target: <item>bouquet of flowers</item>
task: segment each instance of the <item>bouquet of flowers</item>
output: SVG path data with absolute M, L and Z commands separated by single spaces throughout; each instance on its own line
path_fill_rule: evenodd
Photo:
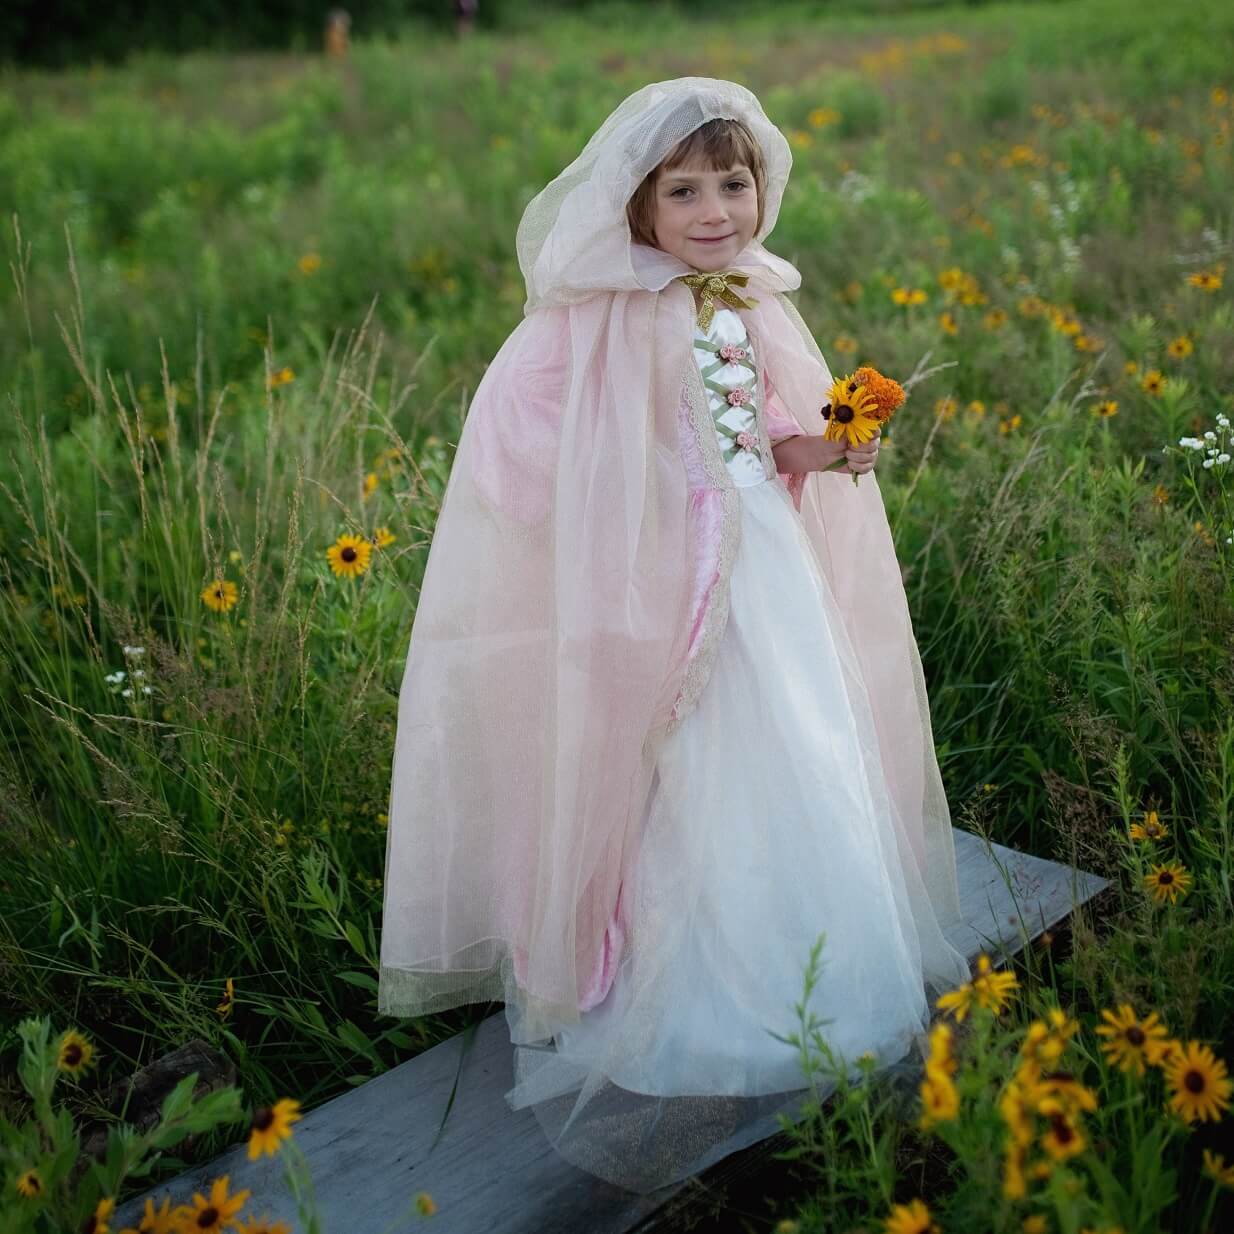
M 844 440 L 848 448 L 868 442 L 905 400 L 905 389 L 899 383 L 883 375 L 871 366 L 861 366 L 850 375 L 834 381 L 826 396 L 827 400 L 820 412 L 827 423 L 823 436 L 831 440 Z M 824 470 L 833 470 L 845 464 L 843 459 Z M 853 473 L 853 484 L 859 483 L 859 475 Z

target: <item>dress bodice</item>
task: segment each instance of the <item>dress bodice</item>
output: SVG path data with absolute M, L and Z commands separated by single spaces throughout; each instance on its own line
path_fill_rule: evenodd
M 730 308 L 717 307 L 707 331 L 695 326 L 694 353 L 708 398 L 708 403 L 721 454 L 735 485 L 741 487 L 764 482 L 769 477 L 760 450 L 759 402 L 760 398 L 757 363 L 748 333 L 739 314 Z

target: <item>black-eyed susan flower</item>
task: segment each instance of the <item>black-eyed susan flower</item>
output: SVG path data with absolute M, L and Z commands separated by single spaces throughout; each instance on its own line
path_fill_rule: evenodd
M 366 499 L 372 495 L 377 489 L 380 483 L 379 478 L 376 472 L 370 471 L 365 476 L 362 486 L 362 498 Z
M 243 1208 L 251 1193 L 248 1189 L 229 1195 L 229 1175 L 224 1175 L 213 1181 L 209 1197 L 194 1192 L 192 1206 L 187 1211 L 183 1220 L 184 1226 L 198 1234 L 214 1234 L 227 1226 L 235 1224 L 235 1219 Z
M 1187 284 L 1206 292 L 1216 292 L 1222 285 L 1221 275 L 1213 271 L 1203 271 L 1193 273 L 1187 277 Z
M 95 1062 L 96 1052 L 92 1043 L 78 1031 L 70 1029 L 63 1033 L 58 1046 L 56 1064 L 59 1070 L 74 1076 L 79 1075 Z
M 291 1124 L 301 1118 L 300 1104 L 296 1099 L 282 1098 L 271 1107 L 263 1106 L 256 1110 L 253 1117 L 248 1144 L 248 1159 L 255 1160 L 264 1155 L 273 1156 L 279 1149 L 283 1141 L 292 1137 Z
M 1008 418 L 1000 418 L 998 422 L 999 433 L 1002 435 L 1010 434 L 1020 427 L 1022 420 L 1021 413 L 1017 413 Z
M 1124 372 L 1126 376 L 1134 377 L 1138 375 L 1139 371 L 1139 364 L 1134 360 L 1127 360 L 1124 365 Z
M 1185 335 L 1181 335 L 1172 340 L 1167 347 L 1167 352 L 1172 358 L 1179 359 L 1185 358 L 1193 353 L 1194 345 L 1191 339 Z
M 82 1234 L 111 1234 L 110 1219 L 114 1211 L 115 1202 L 113 1198 L 106 1197 L 99 1200 L 94 1211 L 82 1225 Z
M 1000 308 L 995 308 L 990 310 L 983 316 L 982 321 L 983 327 L 991 332 L 1000 329 L 1006 324 L 1008 317 L 1006 311 Z
M 238 590 L 235 582 L 221 578 L 216 579 L 203 589 L 200 595 L 202 602 L 209 608 L 216 612 L 227 612 L 235 605 L 238 599 Z
M 322 260 L 319 254 L 315 252 L 304 253 L 298 260 L 297 267 L 302 274 L 309 275 L 316 273 L 321 266 Z
M 958 408 L 958 401 L 951 395 L 939 397 L 934 403 L 934 413 L 943 420 L 949 420 L 954 417 Z
M 369 567 L 373 545 L 367 538 L 344 533 L 326 551 L 330 566 L 337 577 L 356 577 L 364 573 Z
M 938 320 L 941 329 L 946 333 L 950 335 L 954 335 L 958 333 L 958 324 L 954 315 L 949 309 L 940 314 Z
M 895 304 L 909 307 L 924 303 L 927 299 L 927 294 L 923 288 L 907 288 L 900 285 L 892 289 L 891 298 Z
M 1187 895 L 1191 882 L 1191 876 L 1178 861 L 1153 865 L 1149 874 L 1144 876 L 1143 883 L 1146 889 L 1151 892 L 1158 903 L 1168 902 L 1173 903 L 1180 897 Z
M 1048 1221 L 1044 1214 L 1036 1213 L 1025 1217 L 1021 1224 L 1022 1234 L 1048 1234 L 1049 1228 Z
M 291 367 L 286 366 L 275 370 L 268 376 L 267 387 L 273 389 L 292 382 L 296 379 L 294 371 Z
M 979 418 L 984 416 L 986 411 L 985 403 L 981 400 L 974 399 L 969 402 L 966 409 L 969 414 Z
M 952 1079 L 946 1072 L 936 1068 L 928 1071 L 920 1086 L 920 1094 L 922 1105 L 922 1113 L 918 1122 L 918 1127 L 923 1130 L 930 1130 L 936 1123 L 955 1119 L 959 1113 L 959 1095 Z
M 1005 1007 L 1019 983 L 1013 972 L 993 969 L 991 958 L 983 952 L 977 958 L 978 974 L 972 982 L 974 998 L 978 1004 L 999 1014 Z
M 1106 418 L 1112 417 L 1118 413 L 1118 402 L 1115 400 L 1104 400 L 1094 406 L 1093 413 Z
M 1234 1085 L 1228 1077 L 1226 1065 L 1209 1047 L 1198 1041 L 1192 1040 L 1172 1051 L 1162 1064 L 1162 1071 L 1170 1091 L 1167 1105 L 1189 1123 L 1196 1120 L 1219 1121 L 1223 1112 L 1231 1105 L 1230 1096 Z
M 1234 1189 L 1234 1165 L 1227 1165 L 1223 1155 L 1215 1153 L 1208 1149 L 1202 1151 L 1203 1172 L 1224 1187 Z
M 384 548 L 395 542 L 397 538 L 385 525 L 376 529 L 371 538 L 373 543 L 376 548 Z
M 921 1199 L 915 1199 L 907 1204 L 896 1204 L 884 1222 L 884 1234 L 940 1234 L 940 1229 L 936 1221 L 934 1221 L 926 1204 Z
M 1077 351 L 1086 352 L 1093 352 L 1099 350 L 1103 344 L 1100 338 L 1085 331 L 1075 335 L 1073 339 L 1073 346 Z
M 40 1197 L 44 1191 L 44 1183 L 38 1171 L 34 1169 L 30 1169 L 17 1176 L 15 1183 L 15 1187 L 19 1195 L 25 1198 L 31 1199 Z
M 156 1210 L 152 1199 L 148 1196 L 145 1201 L 145 1209 L 137 1227 L 127 1227 L 121 1230 L 119 1234 L 181 1234 L 186 1228 L 183 1218 L 191 1211 L 184 1206 L 171 1207 L 171 1197 L 165 1194 L 161 1207 Z
M 858 340 L 850 335 L 842 333 L 836 336 L 832 345 L 834 351 L 843 354 L 851 354 L 857 351 L 858 345 Z
M 1152 498 L 1155 504 L 1160 505 L 1166 504 L 1169 500 L 1169 492 L 1162 483 L 1157 483 L 1152 492 Z
M 1022 1065 L 1026 1074 L 1033 1074 L 1028 1064 L 1038 1068 L 1053 1068 L 1065 1050 L 1069 1040 L 1078 1031 L 1079 1023 L 1059 1008 L 1050 1008 L 1044 1019 L 1036 1019 L 1030 1023 L 1020 1044 L 1019 1053 L 1026 1063 Z
M 1003 1166 L 1002 1191 L 1004 1198 L 1014 1200 L 1023 1199 L 1027 1192 L 1025 1169 L 1027 1154 L 1026 1146 L 1010 1138 L 1005 1145 Z
M 841 113 L 833 107 L 825 106 L 813 109 L 808 116 L 808 121 L 811 127 L 820 128 L 838 122 L 841 118 Z
M 881 423 L 878 414 L 878 403 L 865 386 L 849 377 L 835 380 L 826 395 L 826 401 L 822 409 L 822 414 L 827 423 L 823 436 L 830 440 L 845 441 L 850 447 L 863 444 L 873 438 Z
M 1102 1009 L 1101 1016 L 1105 1022 L 1096 1026 L 1095 1033 L 1105 1039 L 1101 1046 L 1108 1062 L 1121 1071 L 1143 1076 L 1147 1065 L 1156 1066 L 1163 1055 L 1165 1046 L 1169 1039 L 1166 1027 L 1161 1023 L 1157 1012 L 1152 1012 L 1141 1021 L 1129 1004 L 1120 1004 L 1116 1011 Z
M 416 1195 L 415 1200 L 418 1212 L 422 1215 L 430 1216 L 436 1213 L 437 1207 L 430 1194 L 426 1192 L 420 1192 Z
M 234 1008 L 234 979 L 230 977 L 226 979 L 224 993 L 221 1001 L 214 1009 L 221 1019 L 227 1019 L 231 1014 Z
M 954 990 L 947 992 L 940 996 L 937 1002 L 937 1008 L 941 1011 L 949 1011 L 957 1022 L 962 1022 L 972 1008 L 976 1004 L 974 988 L 971 982 L 965 982 Z
M 1063 1161 L 1082 1152 L 1087 1143 L 1082 1131 L 1059 1101 L 1053 1099 L 1045 1099 L 1038 1111 L 1045 1116 L 1048 1125 L 1045 1133 L 1041 1138 L 1041 1145 L 1054 1160 Z
M 1158 811 L 1150 810 L 1146 814 L 1142 822 L 1132 822 L 1129 826 L 1129 834 L 1132 839 L 1139 841 L 1158 841 L 1169 835 L 1167 827 L 1159 820 Z

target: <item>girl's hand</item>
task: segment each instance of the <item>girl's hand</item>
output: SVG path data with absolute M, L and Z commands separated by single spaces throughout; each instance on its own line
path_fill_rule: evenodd
M 847 468 L 836 468 L 840 471 L 846 470 L 860 475 L 872 470 L 875 464 L 880 442 L 881 430 L 875 428 L 873 438 L 862 445 L 847 449 L 844 456 L 848 464 Z
M 810 470 L 829 470 L 839 474 L 862 474 L 872 469 L 878 452 L 880 431 L 876 429 L 874 438 L 861 446 L 849 448 L 845 442 L 827 439 L 820 436 L 811 436 L 806 439 L 815 454 Z

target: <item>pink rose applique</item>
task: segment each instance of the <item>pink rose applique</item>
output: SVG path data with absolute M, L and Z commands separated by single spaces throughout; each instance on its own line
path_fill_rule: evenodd
M 743 450 L 752 451 L 757 444 L 757 439 L 754 434 L 743 431 L 736 434 L 736 442 L 739 448 Z
M 743 347 L 733 344 L 725 344 L 719 348 L 718 353 L 719 357 L 727 362 L 731 363 L 739 361 L 745 358 L 746 352 Z
M 727 402 L 732 406 L 737 407 L 741 407 L 750 401 L 750 391 L 742 387 L 737 387 L 730 391 L 727 396 Z

